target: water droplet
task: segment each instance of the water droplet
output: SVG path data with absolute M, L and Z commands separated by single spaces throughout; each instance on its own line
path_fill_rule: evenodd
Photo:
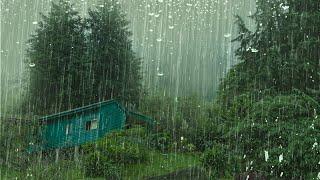
M 160 38 L 155 39 L 158 41 L 156 42 L 161 42 L 163 40 Z
M 279 162 L 280 164 L 283 160 L 283 155 L 282 153 L 279 157 Z
M 315 142 L 312 147 L 312 151 L 313 150 L 319 145 L 317 144 L 319 143 Z
M 267 152 L 266 150 L 264 151 L 265 155 L 265 161 L 267 162 L 269 158 L 268 150 Z
M 165 75 L 164 74 L 159 72 L 158 72 L 157 76 L 161 77 Z
M 39 22 L 35 21 L 31 23 L 34 25 L 37 25 L 38 23 Z
M 252 47 L 251 52 L 256 53 L 260 51 L 258 50 L 253 48 Z
M 287 5 L 283 5 L 283 3 L 280 4 L 280 5 L 283 10 L 285 13 L 289 12 L 289 8 L 291 8 Z
M 174 29 L 174 26 L 169 26 L 169 29 Z
M 32 68 L 35 67 L 35 63 L 30 63 L 29 66 L 30 67 Z
M 229 33 L 227 34 L 225 34 L 224 37 L 226 38 L 230 38 L 231 36 L 231 34 Z

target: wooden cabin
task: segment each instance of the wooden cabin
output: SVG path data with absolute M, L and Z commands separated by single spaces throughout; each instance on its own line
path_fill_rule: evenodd
M 128 115 L 134 116 L 133 117 L 149 124 L 153 124 L 154 122 L 151 118 L 137 113 L 128 111 L 124 108 L 115 100 L 110 100 L 70 110 L 47 116 L 41 118 L 42 140 L 42 145 L 41 149 L 57 149 L 76 146 L 80 145 L 85 143 L 94 141 L 112 131 L 121 129 L 125 127 L 126 120 Z

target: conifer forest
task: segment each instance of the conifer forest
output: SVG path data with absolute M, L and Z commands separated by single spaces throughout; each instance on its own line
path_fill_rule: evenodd
M 81 179 L 136 180 L 270 180 L 277 179 L 310 180 L 320 180 L 320 0 L 0 0 L 0 180 L 22 179 L 75 180 Z

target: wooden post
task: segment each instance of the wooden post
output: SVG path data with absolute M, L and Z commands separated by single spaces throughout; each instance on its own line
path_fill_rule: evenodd
M 59 157 L 59 148 L 55 149 L 56 156 L 55 157 L 55 162 L 58 163 Z
M 38 163 L 40 166 L 42 159 L 42 150 L 40 150 L 38 156 Z
M 74 160 L 78 165 L 79 159 L 79 146 L 75 146 L 74 151 Z

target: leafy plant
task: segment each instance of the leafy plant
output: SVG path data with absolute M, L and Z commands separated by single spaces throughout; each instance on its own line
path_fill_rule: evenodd
M 168 151 L 172 145 L 173 142 L 171 137 L 169 133 L 165 132 L 161 132 L 163 133 L 158 133 L 151 135 L 150 139 L 150 143 L 151 147 L 155 147 L 154 148 L 163 152 L 166 151 Z
M 135 129 L 136 130 L 121 131 L 112 133 L 94 143 L 90 143 L 83 146 L 83 149 L 86 154 L 94 152 L 100 153 L 100 155 L 105 157 L 114 162 L 121 164 L 131 164 L 148 161 L 148 152 L 146 148 L 145 142 L 140 141 L 139 137 L 144 134 L 143 130 L 139 130 Z
M 116 165 L 115 165 L 104 155 L 99 152 L 94 152 L 87 155 L 86 156 L 84 161 L 85 175 L 88 177 L 103 177 L 113 179 L 120 179 L 120 175 L 119 170 Z
M 245 156 L 244 161 L 239 161 L 238 167 L 242 167 L 242 171 L 253 170 L 266 172 L 273 177 L 298 178 L 305 178 L 310 174 L 315 177 L 320 168 L 317 158 L 311 157 L 319 157 L 318 140 L 320 137 L 320 125 L 318 119 L 318 114 L 320 107 L 318 103 L 308 96 L 298 91 L 294 91 L 289 95 L 266 96 L 257 102 L 253 102 L 246 117 L 239 119 L 239 121 L 234 122 L 234 126 L 230 127 L 230 131 L 225 135 L 225 139 L 230 142 L 230 151 L 238 156 Z M 279 160 L 280 156 L 284 160 Z
M 216 178 L 220 178 L 225 176 L 227 174 L 229 166 L 228 161 L 227 152 L 227 148 L 225 147 L 221 144 L 216 144 L 211 148 L 206 150 L 201 158 L 201 161 L 204 167 L 208 169 L 211 173 L 212 176 Z

